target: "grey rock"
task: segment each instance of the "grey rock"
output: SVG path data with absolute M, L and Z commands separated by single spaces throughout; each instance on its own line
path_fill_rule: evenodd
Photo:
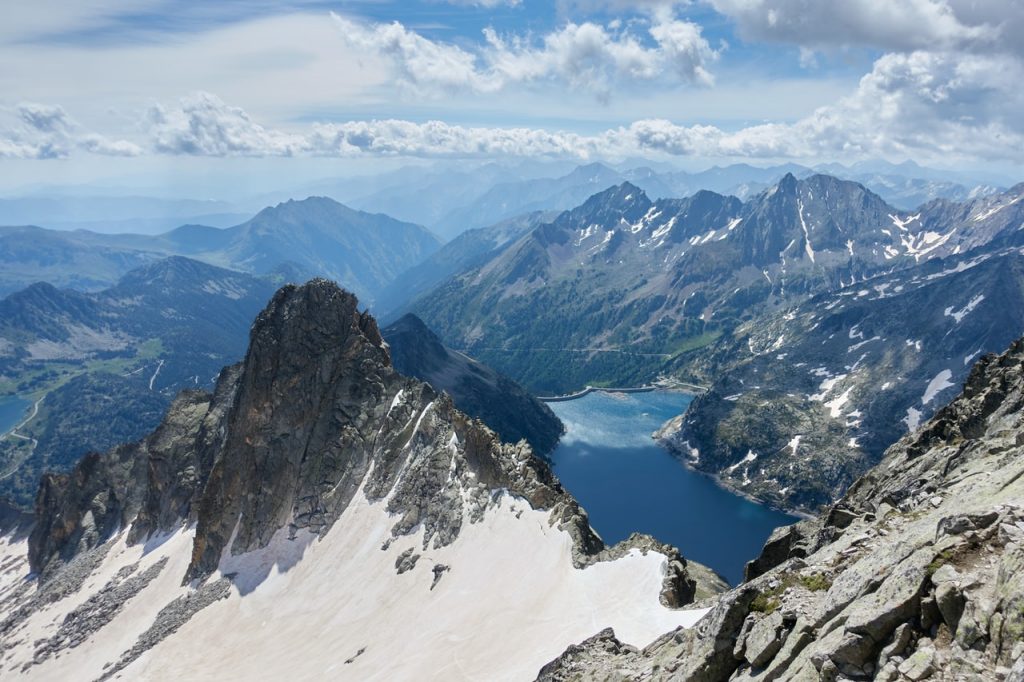
M 781 648 L 789 632 L 785 627 L 782 614 L 777 611 L 756 622 L 750 630 L 745 641 L 745 651 L 744 656 L 748 663 L 755 668 L 761 668 L 768 664 Z
M 144 653 L 172 634 L 185 624 L 198 612 L 210 605 L 228 597 L 231 591 L 231 581 L 226 577 L 203 585 L 193 592 L 176 599 L 166 606 L 158 613 L 152 626 L 141 635 L 135 645 L 121 655 L 117 662 L 109 668 L 104 673 L 96 682 L 102 682 L 114 677 L 131 663 Z
M 168 561 L 165 556 L 140 574 L 132 576 L 138 566 L 127 566 L 106 585 L 83 604 L 72 611 L 66 616 L 56 634 L 37 645 L 33 663 L 38 664 L 64 649 L 77 647 L 113 620 L 127 602 L 141 591 L 160 574 Z
M 431 591 L 437 586 L 444 574 L 450 570 L 450 566 L 443 564 L 435 564 L 432 569 L 433 579 L 430 588 Z
M 916 651 L 899 666 L 899 672 L 911 681 L 916 682 L 930 677 L 935 670 L 935 650 L 929 646 L 925 646 Z
M 396 559 L 395 564 L 396 570 L 399 575 L 411 570 L 415 567 L 416 563 L 420 557 L 420 555 L 414 553 L 414 548 L 409 548 L 401 553 Z
M 574 682 L 580 680 L 607 681 L 627 679 L 619 672 L 621 658 L 625 656 L 636 654 L 636 649 L 619 641 L 611 628 L 606 628 L 594 636 L 577 645 L 572 645 L 558 658 L 544 666 L 539 672 L 537 678 L 538 682 Z
M 880 669 L 884 668 L 893 657 L 904 653 L 911 641 L 913 633 L 913 629 L 910 624 L 904 623 L 897 627 L 892 636 L 890 642 L 883 647 L 879 656 L 877 666 Z
M 966 603 L 966 599 L 957 585 L 952 582 L 943 582 L 935 589 L 935 602 L 944 622 L 949 628 L 951 632 L 956 633 Z

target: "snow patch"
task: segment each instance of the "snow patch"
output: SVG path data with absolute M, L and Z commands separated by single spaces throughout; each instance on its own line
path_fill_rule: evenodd
M 986 297 L 982 294 L 978 294 L 971 299 L 964 307 L 957 311 L 954 311 L 953 306 L 947 307 L 944 312 L 944 316 L 953 317 L 958 325 L 965 316 L 974 310 Z
M 944 369 L 935 376 L 929 383 L 922 398 L 922 404 L 926 405 L 930 402 L 941 392 L 947 388 L 955 386 L 950 380 L 952 377 L 952 371 L 948 369 Z

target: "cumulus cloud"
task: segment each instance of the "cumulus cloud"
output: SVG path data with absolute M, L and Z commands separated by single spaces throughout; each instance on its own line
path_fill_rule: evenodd
M 496 92 L 518 83 L 553 82 L 606 97 L 615 86 L 637 81 L 652 81 L 663 78 L 676 83 L 710 84 L 713 80 L 707 66 L 718 57 L 696 24 L 674 18 L 670 13 L 657 13 L 649 22 L 645 35 L 634 34 L 630 28 L 610 28 L 592 22 L 568 23 L 538 39 L 527 35 L 502 35 L 490 28 L 484 31 L 484 44 L 466 49 L 457 45 L 430 40 L 398 23 L 360 23 L 332 13 L 342 39 L 351 46 L 385 61 L 393 70 L 400 82 L 419 93 L 430 94 L 464 90 L 486 93 Z
M 316 154 L 348 156 L 369 155 L 430 157 L 441 156 L 470 157 L 483 156 L 546 156 L 587 158 L 595 149 L 595 140 L 572 133 L 547 131 L 528 128 L 497 128 L 456 126 L 439 121 L 420 123 L 398 120 L 381 120 L 316 125 L 309 139 L 309 150 Z
M 59 106 L 24 101 L 13 108 L 0 112 L 7 121 L 6 125 L 0 124 L 0 158 L 44 159 L 65 158 L 76 148 L 103 155 L 134 156 L 141 154 L 143 149 L 127 140 L 113 140 L 97 133 L 85 131 Z
M 245 111 L 208 93 L 195 93 L 170 106 L 151 106 L 144 121 L 149 153 L 200 156 L 322 156 L 354 158 L 376 156 L 435 157 L 551 157 L 577 159 L 618 158 L 636 155 L 736 158 L 843 160 L 884 157 L 888 158 L 1000 160 L 1024 164 L 1024 92 L 1017 85 L 1024 80 L 1024 68 L 1014 56 L 916 51 L 883 55 L 851 94 L 794 122 L 758 124 L 730 131 L 714 125 L 680 125 L 664 119 L 645 119 L 591 134 L 527 127 L 479 127 L 455 125 L 441 121 L 416 122 L 395 119 L 321 122 L 299 131 L 286 131 L 263 125 Z M 25 103 L 12 111 L 20 125 L 0 138 L 0 157 L 61 158 L 77 149 L 99 154 L 135 155 L 143 151 L 136 144 L 83 132 L 61 107 Z M 502 68 L 528 69 L 531 65 L 516 63 Z M 645 69 L 642 59 L 628 68 Z
M 1018 114 L 1024 109 L 1024 96 L 1016 86 L 1024 75 L 1020 62 L 1007 56 L 967 55 L 918 51 L 907 54 L 889 53 L 878 60 L 870 73 L 863 77 L 856 91 L 835 104 L 821 108 L 794 123 L 757 125 L 726 133 L 713 126 L 680 127 L 666 121 L 643 121 L 633 124 L 628 131 L 642 149 L 675 154 L 746 157 L 839 158 L 895 157 L 966 158 L 1024 162 L 1024 122 Z
M 533 128 L 468 127 L 435 121 L 421 123 L 395 119 L 318 123 L 302 134 L 269 129 L 254 121 L 246 112 L 204 92 L 190 96 L 172 108 L 155 107 L 148 116 L 154 152 L 214 156 L 276 156 L 301 154 L 348 157 L 375 156 L 444 157 L 542 156 L 581 159 L 649 154 L 707 157 L 820 159 L 889 158 L 968 158 L 1024 162 L 1024 121 L 1016 114 L 1024 108 L 1024 96 L 1014 85 L 1024 79 L 1024 70 L 1013 58 L 976 55 L 959 57 L 919 51 L 908 54 L 892 54 L 881 57 L 852 94 L 795 122 L 759 124 L 729 131 L 713 125 L 682 126 L 663 119 L 645 119 L 590 135 Z
M 147 113 L 147 122 L 154 150 L 162 153 L 207 156 L 289 156 L 304 150 L 306 142 L 302 136 L 267 129 L 257 123 L 241 108 L 230 106 L 215 96 L 203 91 L 182 99 L 178 106 L 170 109 L 155 104 Z

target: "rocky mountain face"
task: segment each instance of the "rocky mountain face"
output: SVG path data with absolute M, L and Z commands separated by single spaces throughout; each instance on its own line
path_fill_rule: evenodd
M 33 227 L 0 227 L 0 293 L 19 290 L 39 281 L 90 291 L 112 286 L 121 276 L 140 265 L 176 255 L 259 276 L 285 272 L 294 277 L 324 276 L 335 280 L 369 300 L 397 276 L 437 250 L 439 239 L 420 225 L 398 221 L 385 215 L 357 211 L 324 197 L 313 197 L 300 201 L 288 201 L 265 209 L 246 222 L 225 229 L 189 224 L 157 236 L 130 234 L 101 234 L 84 231 L 64 232 Z
M 17 505 L 30 505 L 42 470 L 68 470 L 88 450 L 104 450 L 120 442 L 137 440 L 155 427 L 176 393 L 184 387 L 209 387 L 222 368 L 243 356 L 250 321 L 275 291 L 271 282 L 180 257 L 172 257 L 137 269 L 124 276 L 114 287 L 89 295 L 40 283 L 0 300 L 0 384 L 5 392 L 31 397 L 36 415 L 19 431 L 20 437 L 8 437 L 0 443 L 3 476 L 0 480 L 0 497 L 9 496 Z
M 687 199 L 653 201 L 630 183 L 607 190 L 518 239 L 488 261 L 453 278 L 414 304 L 413 309 L 453 347 L 463 349 L 538 391 L 560 392 L 594 381 L 629 382 L 650 378 L 670 363 L 683 364 L 697 351 L 744 323 L 820 293 L 839 290 L 876 275 L 908 268 L 930 259 L 953 255 L 1006 236 L 1020 224 L 1018 191 L 980 199 L 956 212 L 941 202 L 912 216 L 899 211 L 860 185 L 820 174 L 799 180 L 790 173 L 776 185 L 746 202 L 702 190 Z
M 486 227 L 471 229 L 461 233 L 424 260 L 399 275 L 392 283 L 376 294 L 373 309 L 378 317 L 386 321 L 404 312 L 412 301 L 427 293 L 452 276 L 477 266 L 493 257 L 507 245 L 541 224 L 548 222 L 557 216 L 557 212 L 545 211 L 535 211 L 510 218 Z
M 1024 252 L 1018 247 L 989 249 L 927 262 L 914 268 L 873 278 L 833 293 L 819 295 L 790 310 L 744 325 L 709 355 L 704 372 L 713 379 L 711 390 L 697 399 L 684 416 L 667 425 L 660 434 L 664 442 L 693 467 L 717 476 L 727 485 L 778 506 L 813 511 L 839 497 L 854 480 L 879 461 L 886 447 L 930 417 L 966 378 L 974 361 L 982 354 L 1004 347 L 1024 332 Z
M 713 610 L 692 629 L 670 632 L 642 650 L 622 643 L 607 629 L 571 648 L 541 671 L 539 680 L 663 679 L 668 680 L 1024 680 L 1024 673 L 1024 505 L 1024 341 L 1016 341 L 1002 356 L 986 355 L 974 366 L 959 397 L 887 451 L 883 460 L 820 517 L 778 530 L 747 569 L 747 581 L 718 598 Z
M 406 376 L 414 377 L 431 385 L 435 390 L 449 394 L 459 410 L 482 421 L 508 444 L 526 440 L 536 454 L 544 456 L 553 450 L 565 428 L 548 406 L 531 395 L 509 378 L 462 354 L 444 347 L 436 335 L 416 316 L 408 314 L 382 330 L 394 368 Z
M 442 672 L 458 658 L 460 675 L 524 677 L 597 622 L 614 624 L 640 644 L 662 629 L 691 625 L 706 611 L 678 608 L 692 601 L 697 586 L 679 552 L 642 535 L 607 549 L 590 528 L 585 513 L 525 444 L 509 445 L 425 383 L 396 373 L 374 319 L 358 310 L 356 298 L 323 279 L 281 289 L 255 321 L 245 360 L 221 374 L 214 394 L 196 390 L 180 393 L 157 430 L 138 442 L 86 456 L 70 474 L 46 474 L 36 499 L 36 526 L 27 542 L 6 537 L 0 545 L 0 670 L 50 678 L 107 679 L 119 674 L 138 679 L 197 674 L 312 677 L 334 669 L 361 680 L 371 674 L 409 676 L 425 669 Z M 207 642 L 246 653 L 245 657 L 216 657 Z M 409 644 L 395 657 L 394 638 Z M 29 568 L 37 579 L 22 580 Z

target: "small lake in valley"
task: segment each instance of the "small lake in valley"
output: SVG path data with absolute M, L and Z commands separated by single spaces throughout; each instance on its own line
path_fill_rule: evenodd
M 568 430 L 551 457 L 555 474 L 589 513 L 591 524 L 609 546 L 626 538 L 633 532 L 647 533 L 664 542 L 677 546 L 684 557 L 710 566 L 734 585 L 742 579 L 744 563 L 756 557 L 774 528 L 796 522 L 797 518 L 757 504 L 724 489 L 708 477 L 688 469 L 669 452 L 655 443 L 651 436 L 664 422 L 685 411 L 693 396 L 679 392 L 657 391 L 643 393 L 617 394 L 594 392 L 575 400 L 548 403 Z
M 5 434 L 12 428 L 21 422 L 27 416 L 27 412 L 33 403 L 16 396 L 5 396 L 0 398 L 0 434 Z

